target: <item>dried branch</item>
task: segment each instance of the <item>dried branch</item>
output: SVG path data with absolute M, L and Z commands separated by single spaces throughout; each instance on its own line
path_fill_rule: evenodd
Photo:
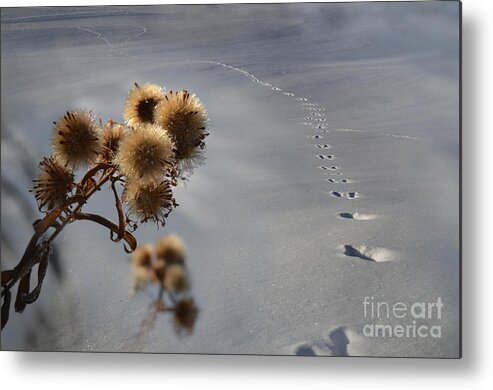
M 108 228 L 112 233 L 119 234 L 119 226 L 118 226 L 104 217 L 95 214 L 83 213 L 77 213 L 73 215 L 73 219 L 80 220 L 89 220 L 97 223 Z M 127 242 L 130 247 L 130 251 L 124 244 L 124 248 L 127 253 L 133 252 L 137 246 L 137 242 L 134 236 L 130 232 L 125 231 L 123 235 L 123 239 Z

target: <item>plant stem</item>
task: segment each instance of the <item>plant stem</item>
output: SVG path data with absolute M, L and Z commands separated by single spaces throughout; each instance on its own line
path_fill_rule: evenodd
M 89 198 L 105 184 L 112 176 L 115 170 L 116 169 L 112 167 L 108 169 L 109 167 L 98 165 L 104 169 L 104 172 L 98 183 L 92 188 L 79 200 L 77 205 L 74 210 L 70 211 L 63 219 L 59 218 L 61 222 L 56 226 L 55 230 L 50 237 L 43 241 L 42 245 L 46 246 L 51 244 L 62 230 L 67 225 L 75 220 L 75 216 L 87 202 Z M 1 296 L 5 296 L 6 292 L 10 290 L 17 282 L 30 272 L 39 260 L 37 256 L 29 256 L 25 259 L 24 255 L 17 265 L 13 270 L 13 277 L 2 288 Z M 29 243 L 25 253 L 30 253 L 37 244 L 42 235 L 38 233 L 35 233 Z M 97 165 L 88 171 L 94 175 L 99 170 Z M 89 178 L 87 172 L 79 184 L 81 184 Z
M 100 189 L 103 184 L 107 182 L 114 172 L 114 167 L 107 172 L 103 176 L 100 180 L 99 183 L 90 190 L 88 192 L 78 203 L 77 207 L 73 211 L 69 213 L 59 226 L 57 227 L 55 231 L 44 243 L 49 244 L 54 241 L 57 236 L 63 229 L 66 225 L 74 221 L 74 215 L 78 213 L 87 202 L 90 197 L 97 191 Z M 85 176 L 81 181 L 81 183 L 88 179 Z

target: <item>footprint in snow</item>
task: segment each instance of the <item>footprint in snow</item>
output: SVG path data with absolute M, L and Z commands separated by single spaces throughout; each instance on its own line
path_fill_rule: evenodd
M 329 194 L 335 197 L 340 198 L 351 200 L 359 197 L 359 193 L 355 191 L 347 192 L 330 191 Z
M 343 245 L 344 255 L 350 257 L 356 257 L 366 261 L 375 262 L 387 262 L 393 260 L 394 256 L 394 252 L 386 248 L 374 247 L 364 244 L 360 245 Z
M 310 122 L 326 122 L 326 120 L 325 118 L 309 116 L 310 117 L 305 117 L 304 120 Z
M 355 181 L 348 179 L 344 179 L 338 180 L 330 178 L 328 178 L 327 181 L 331 183 L 336 183 L 334 184 L 342 183 L 346 184 L 348 183 L 352 183 Z
M 325 160 L 330 160 L 335 158 L 335 156 L 333 155 L 329 155 L 315 154 L 317 155 L 314 155 L 320 159 Z
M 366 220 L 373 220 L 378 218 L 377 215 L 371 214 L 363 214 L 355 212 L 355 213 L 346 212 L 342 212 L 337 215 L 341 218 L 346 219 L 361 220 L 359 221 Z
M 346 327 L 344 326 L 340 326 L 331 330 L 328 335 L 321 340 L 312 342 L 305 342 L 294 346 L 294 353 L 299 356 L 349 356 L 348 347 L 351 341 L 351 336 Z

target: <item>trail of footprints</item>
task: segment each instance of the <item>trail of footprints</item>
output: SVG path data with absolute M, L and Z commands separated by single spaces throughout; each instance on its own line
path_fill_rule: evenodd
M 300 123 L 313 130 L 314 134 L 309 135 L 309 139 L 314 141 L 313 147 L 321 153 L 314 153 L 315 159 L 329 162 L 337 159 L 336 153 L 327 154 L 320 151 L 324 150 L 332 150 L 332 146 L 324 141 L 326 134 L 332 132 L 359 133 L 360 130 L 347 128 L 335 129 L 329 129 L 325 113 L 326 109 L 317 103 L 309 101 L 307 97 L 297 97 L 294 93 L 286 91 L 267 82 L 261 80 L 247 71 L 221 62 L 207 60 L 206 62 L 218 65 L 241 73 L 255 82 L 283 96 L 295 99 L 302 104 L 307 114 Z M 325 355 L 348 356 L 348 345 L 352 341 L 345 325 L 331 330 L 326 338 L 312 342 L 307 342 L 296 345 L 293 352 L 297 355 Z M 351 178 L 345 178 L 340 166 L 327 164 L 318 166 L 324 176 L 324 181 L 335 187 L 325 193 L 334 198 L 346 202 L 356 202 L 361 195 L 357 190 L 341 190 L 345 185 L 356 183 Z M 348 257 L 355 257 L 365 262 L 371 262 L 375 263 L 393 260 L 394 253 L 386 248 L 373 247 L 364 244 L 358 245 L 345 244 L 340 246 L 341 253 Z M 342 211 L 337 214 L 337 218 L 353 221 L 369 221 L 379 218 L 375 215 L 355 212 Z
M 204 60 L 200 62 L 210 63 L 230 69 L 241 73 L 256 83 L 268 88 L 289 98 L 294 98 L 303 105 L 304 109 L 308 111 L 308 115 L 304 117 L 301 124 L 314 130 L 316 134 L 310 135 L 310 138 L 317 141 L 325 138 L 323 134 L 331 131 L 328 127 L 325 113 L 326 109 L 315 102 L 310 102 L 308 98 L 304 97 L 297 97 L 294 93 L 282 90 L 282 89 L 262 80 L 245 70 L 237 67 L 216 61 L 208 60 Z M 124 50 L 130 40 L 136 39 L 147 33 L 147 29 L 142 26 L 138 26 L 140 31 L 128 37 L 122 44 L 117 46 L 108 40 L 101 32 L 84 27 L 74 27 L 80 30 L 94 35 L 108 46 L 110 55 L 116 52 L 120 55 L 129 55 Z M 382 261 L 367 255 L 368 253 L 372 253 L 373 248 L 364 246 L 364 250 L 360 250 L 350 245 L 344 245 L 344 255 L 349 256 L 358 257 L 364 260 L 377 261 Z M 360 194 L 356 191 L 346 191 L 332 190 L 326 193 L 335 198 L 352 201 L 360 197 Z M 323 165 L 318 167 L 327 175 L 334 176 L 343 176 L 339 166 L 335 165 Z M 364 214 L 342 212 L 337 215 L 341 218 L 356 220 L 370 220 L 374 218 Z M 327 178 L 326 181 L 332 184 L 342 185 L 353 183 L 352 179 L 343 178 L 339 179 Z M 334 154 L 325 154 L 319 153 L 314 155 L 318 160 L 331 161 L 337 158 Z M 324 143 L 316 143 L 313 147 L 322 150 L 332 149 L 331 145 Z M 355 132 L 359 132 L 359 130 L 351 129 L 334 129 L 334 131 Z
M 313 130 L 314 134 L 309 135 L 310 139 L 315 141 L 314 148 L 320 151 L 325 150 L 332 149 L 332 145 L 320 140 L 325 140 L 325 134 L 332 132 L 357 133 L 361 132 L 360 130 L 348 128 L 330 129 L 327 124 L 326 109 L 315 102 L 311 102 L 307 97 L 298 97 L 296 94 L 289 91 L 284 91 L 280 88 L 262 80 L 245 70 L 237 67 L 216 61 L 206 60 L 205 62 L 221 66 L 241 73 L 259 85 L 269 88 L 273 91 L 283 96 L 295 99 L 302 104 L 307 113 L 302 119 L 301 124 Z M 357 190 L 343 190 L 342 188 L 347 185 L 355 182 L 349 178 L 345 178 L 340 166 L 338 165 L 322 165 L 318 167 L 325 176 L 325 182 L 335 186 L 326 192 L 327 195 L 345 202 L 355 202 L 361 195 Z M 345 256 L 358 258 L 365 261 L 376 262 L 388 261 L 392 259 L 393 252 L 384 248 L 373 247 L 366 245 L 341 245 L 341 251 Z M 376 219 L 378 216 L 371 214 L 362 214 L 355 212 L 342 211 L 336 216 L 342 219 L 356 221 L 368 221 Z M 315 159 L 329 162 L 337 159 L 336 154 L 314 153 Z
M 311 102 L 307 99 L 303 101 L 303 106 L 310 114 L 304 117 L 301 124 L 314 130 L 314 134 L 310 134 L 309 138 L 316 141 L 314 148 L 320 150 L 332 149 L 331 145 L 322 141 L 325 139 L 325 134 L 332 131 L 345 132 L 361 132 L 356 129 L 328 129 L 325 112 L 325 108 L 321 107 L 317 103 Z M 354 183 L 354 180 L 345 177 L 339 165 L 322 165 L 318 167 L 323 173 L 325 177 L 325 181 L 335 186 L 325 193 L 330 196 L 345 201 L 354 201 L 362 196 L 357 190 L 342 190 L 345 185 Z M 347 244 L 340 247 L 341 251 L 345 256 L 358 258 L 361 260 L 373 262 L 381 262 L 391 260 L 393 252 L 384 248 L 373 247 L 366 245 L 353 245 Z M 368 221 L 376 219 L 377 215 L 369 214 L 353 213 L 344 211 L 337 214 L 337 217 L 342 219 L 356 221 Z M 332 161 L 336 159 L 336 154 L 331 154 L 317 153 L 313 155 L 318 159 L 326 161 Z

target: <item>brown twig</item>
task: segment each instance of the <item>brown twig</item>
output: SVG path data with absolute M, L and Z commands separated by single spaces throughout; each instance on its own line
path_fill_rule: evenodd
M 137 243 L 133 235 L 125 230 L 126 222 L 119 197 L 114 186 L 116 179 L 111 181 L 111 187 L 114 193 L 119 222 L 119 226 L 99 215 L 83 213 L 80 212 L 90 197 L 112 178 L 116 168 L 111 164 L 102 162 L 92 167 L 76 185 L 79 192 L 75 195 L 67 198 L 66 202 L 60 207 L 51 211 L 43 218 L 33 222 L 34 233 L 19 263 L 11 270 L 1 271 L 1 294 L 3 298 L 2 311 L 2 329 L 8 321 L 11 296 L 11 289 L 19 282 L 15 303 L 15 311 L 22 312 L 27 304 L 33 303 L 39 296 L 46 273 L 52 243 L 63 229 L 69 224 L 76 220 L 90 220 L 108 228 L 112 234 L 117 234 L 117 241 L 124 239 L 130 247 L 124 246 L 125 251 L 129 253 L 136 249 Z M 30 278 L 32 270 L 38 263 L 38 282 L 35 288 L 30 292 Z M 49 237 L 40 243 L 42 237 L 51 226 L 55 229 Z M 99 179 L 95 182 L 94 177 L 99 171 L 103 171 Z M 74 209 L 69 208 L 72 204 L 76 204 Z M 86 186 L 92 180 L 94 185 Z

